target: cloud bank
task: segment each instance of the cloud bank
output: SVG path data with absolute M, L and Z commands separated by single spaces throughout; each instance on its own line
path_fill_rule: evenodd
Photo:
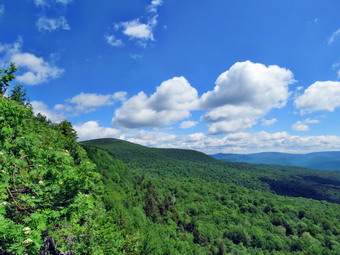
M 154 127 L 161 127 L 170 125 L 191 116 L 191 111 L 195 110 L 206 111 L 201 117 L 201 121 L 209 123 L 209 134 L 219 134 L 231 132 L 236 132 L 250 128 L 254 125 L 273 108 L 282 108 L 286 103 L 290 94 L 288 87 L 294 81 L 292 72 L 284 68 L 277 66 L 267 66 L 249 61 L 235 63 L 229 70 L 220 75 L 217 80 L 214 89 L 205 93 L 200 98 L 196 89 L 190 85 L 188 81 L 183 77 L 175 77 L 162 83 L 157 89 L 155 93 L 149 96 L 142 92 L 128 99 L 122 106 L 115 111 L 112 123 L 120 127 L 131 128 Z M 181 124 L 182 129 L 189 124 Z

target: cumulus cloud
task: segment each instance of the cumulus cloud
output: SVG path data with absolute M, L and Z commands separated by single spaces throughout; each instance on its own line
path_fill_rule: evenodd
M 152 0 L 150 4 L 147 7 L 147 18 L 142 21 L 141 22 L 142 18 L 137 18 L 123 22 L 116 23 L 114 26 L 116 31 L 120 31 L 123 35 L 127 36 L 130 40 L 134 40 L 143 47 L 147 47 L 147 42 L 154 41 L 154 30 L 158 23 L 158 8 L 163 4 L 163 0 Z M 106 42 L 113 46 L 124 46 L 122 39 L 117 38 L 112 32 L 107 36 L 105 36 Z
M 250 106 L 225 105 L 224 106 L 218 107 L 214 109 L 202 116 L 202 120 L 209 122 L 229 121 L 234 120 L 240 118 L 242 119 L 251 116 L 255 119 L 259 118 L 263 113 L 262 109 L 257 109 Z
M 122 40 L 120 39 L 118 39 L 114 36 L 116 35 L 105 35 L 105 39 L 108 44 L 115 47 L 119 47 L 124 46 L 124 44 Z
M 16 79 L 20 82 L 29 85 L 35 85 L 47 82 L 51 80 L 59 77 L 63 74 L 64 70 L 57 67 L 52 64 L 45 61 L 42 57 L 38 57 L 32 53 L 22 52 L 22 41 L 20 38 L 17 42 L 12 45 L 7 44 L 5 45 L 0 45 L 0 51 L 4 56 L 4 58 L 9 60 L 10 62 L 14 62 L 21 69 L 19 70 L 24 70 L 22 74 L 17 76 Z
M 209 128 L 209 134 L 213 134 L 213 135 L 240 131 L 242 130 L 251 128 L 252 126 L 256 124 L 256 120 L 254 118 L 250 117 L 248 118 L 240 118 L 227 121 L 222 121 L 216 122 L 211 124 Z
M 298 96 L 295 100 L 295 106 L 300 110 L 302 114 L 315 112 L 318 111 L 323 111 L 323 110 L 332 112 L 333 111 L 340 106 L 340 82 L 332 81 L 317 81 L 306 89 L 302 95 Z
M 125 101 L 126 99 L 126 92 L 121 91 L 113 94 L 102 95 L 93 93 L 81 93 L 67 100 L 68 102 L 79 105 L 87 107 L 96 107 L 104 105 L 112 105 L 117 100 L 121 101 Z
M 270 126 L 277 122 L 277 119 L 275 118 L 271 119 L 262 119 L 261 122 L 262 122 L 261 125 L 264 126 Z
M 302 122 L 302 121 L 298 121 L 292 125 L 292 128 L 297 131 L 308 131 L 310 130 L 309 126 Z
M 251 127 L 256 124 L 258 118 L 263 117 L 264 113 L 262 109 L 257 109 L 250 106 L 225 105 L 224 105 L 216 108 L 205 114 L 200 119 L 207 122 L 212 123 L 209 128 L 209 134 L 219 134 L 229 132 L 234 132 L 250 128 Z
M 230 69 L 219 76 L 213 91 L 210 91 L 202 95 L 201 103 L 203 107 L 210 108 L 228 104 L 237 105 L 249 105 L 263 109 L 269 109 L 275 107 L 283 107 L 286 103 L 289 94 L 288 89 L 288 85 L 293 83 L 294 81 L 292 72 L 276 65 L 266 66 L 262 64 L 249 61 L 235 63 Z
M 328 41 L 329 46 L 330 45 L 336 41 L 336 40 L 340 39 L 340 29 L 339 29 L 335 31 L 331 36 Z
M 259 118 L 261 118 L 273 108 L 282 108 L 286 104 L 289 94 L 288 86 L 294 82 L 293 73 L 287 69 L 274 65 L 268 66 L 258 63 L 254 63 L 249 61 L 235 63 L 230 69 L 219 76 L 216 82 L 214 89 L 203 94 L 200 100 L 200 107 L 203 109 L 214 109 L 202 116 L 202 120 L 212 123 L 209 129 L 209 134 L 217 134 L 229 132 L 234 132 L 249 128 L 256 124 Z
M 58 18 L 47 18 L 46 16 L 42 16 L 37 20 L 36 25 L 39 31 L 46 31 L 51 32 L 55 30 L 69 30 L 71 29 L 65 17 L 63 16 L 62 16 Z
M 185 129 L 187 129 L 195 126 L 195 124 L 196 126 L 198 122 L 194 121 L 184 121 L 180 124 L 180 128 Z
M 37 114 L 39 113 L 45 116 L 53 122 L 57 123 L 65 119 L 66 116 L 62 113 L 57 113 L 54 111 L 49 109 L 48 107 L 44 102 L 40 101 L 32 101 L 31 103 L 34 113 Z
M 81 113 L 89 113 L 95 111 L 99 107 L 107 105 L 112 105 L 119 101 L 122 102 L 126 100 L 126 92 L 120 91 L 113 94 L 108 94 L 104 95 L 93 93 L 81 93 L 73 97 L 66 100 L 67 104 L 59 104 L 55 105 L 54 109 L 60 111 L 71 113 L 73 115 L 77 115 Z
M 128 128 L 155 127 L 166 126 L 188 117 L 190 116 L 190 110 L 196 108 L 198 95 L 196 89 L 192 87 L 184 77 L 175 77 L 166 81 L 165 81 L 157 88 L 155 93 L 148 97 L 144 92 L 141 92 L 127 100 L 120 108 L 116 109 L 112 122 L 115 125 Z
M 88 121 L 88 122 L 75 125 L 74 128 L 78 135 L 80 141 L 99 138 L 118 138 L 123 139 L 124 137 L 121 131 L 113 128 L 103 127 L 101 127 L 97 121 Z
M 121 25 L 123 28 L 123 33 L 131 38 L 146 40 L 154 40 L 152 29 L 152 27 L 150 24 L 146 24 L 140 23 L 141 22 L 137 19 L 135 20 L 129 21 L 121 23 Z
M 298 121 L 292 125 L 292 128 L 297 131 L 309 131 L 310 129 L 309 125 L 306 124 L 316 124 L 320 123 L 320 121 L 316 119 L 312 119 L 308 118 L 307 119 L 300 121 Z

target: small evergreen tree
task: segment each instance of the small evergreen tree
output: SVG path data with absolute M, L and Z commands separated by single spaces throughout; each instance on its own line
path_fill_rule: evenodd
M 9 98 L 14 101 L 16 101 L 20 103 L 21 105 L 26 106 L 26 107 L 30 105 L 29 103 L 29 99 L 27 95 L 26 89 L 23 89 L 23 86 L 20 84 L 16 84 L 11 91 Z
M 15 76 L 14 74 L 18 69 L 14 63 L 11 63 L 9 67 L 9 68 L 0 69 L 0 95 L 2 95 L 3 96 L 6 92 L 8 88 L 9 86 L 10 88 L 10 83 L 14 78 L 15 80 Z

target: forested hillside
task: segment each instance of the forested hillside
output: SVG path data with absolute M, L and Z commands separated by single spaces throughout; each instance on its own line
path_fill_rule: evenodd
M 218 159 L 234 162 L 243 162 L 257 164 L 268 164 L 275 165 L 292 166 L 296 166 L 316 169 L 323 170 L 340 170 L 340 151 L 330 151 L 326 152 L 319 152 L 304 154 L 295 154 L 272 152 L 268 152 L 248 154 L 226 154 L 222 153 L 211 155 Z
M 222 183 L 234 184 L 258 190 L 269 191 L 282 195 L 303 197 L 340 203 L 340 172 L 328 171 L 320 171 L 295 167 L 279 166 L 257 165 L 227 162 L 215 159 L 200 152 L 189 150 L 150 148 L 117 139 L 98 139 L 84 142 L 83 144 L 99 147 L 108 150 L 112 155 L 126 163 L 128 167 L 140 173 L 148 173 L 156 176 L 180 178 L 199 178 L 204 180 Z
M 10 83 L 15 77 L 16 65 L 12 64 L 8 69 L 0 70 L 0 214 L 0 254 L 117 254 L 125 241 L 109 212 L 106 208 L 102 198 L 104 189 L 100 175 L 94 171 L 95 166 L 88 158 L 83 148 L 76 142 L 77 136 L 70 123 L 66 121 L 54 124 L 41 115 L 34 116 L 25 92 L 20 85 L 12 87 Z M 6 92 L 9 97 L 3 97 Z
M 107 208 L 113 211 L 118 224 L 125 234 L 135 242 L 135 253 L 128 254 L 257 254 L 337 254 L 340 249 L 339 221 L 340 211 L 340 205 L 310 199 L 279 196 L 266 192 L 256 191 L 232 184 L 228 184 L 208 181 L 200 178 L 168 177 L 145 173 L 143 174 L 130 169 L 119 160 L 113 157 L 107 150 L 85 145 L 86 150 L 89 156 L 97 165 L 97 171 L 101 174 L 106 187 L 104 200 Z M 123 253 L 132 251 L 123 249 Z

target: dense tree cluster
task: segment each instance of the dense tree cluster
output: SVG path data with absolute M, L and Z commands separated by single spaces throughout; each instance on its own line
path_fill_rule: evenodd
M 100 175 L 94 171 L 95 165 L 88 159 L 85 151 L 76 141 L 76 135 L 70 123 L 64 122 L 57 124 L 52 124 L 44 119 L 35 117 L 31 109 L 21 101 L 8 97 L 0 96 L 0 254 L 57 254 L 54 252 L 67 252 L 89 254 L 114 254 L 120 245 L 119 232 L 114 224 L 110 221 L 101 198 L 103 187 L 100 180 Z M 1 84 L 8 86 L 7 82 L 13 79 L 14 64 L 10 66 L 10 71 L 6 72 L 7 76 L 2 76 Z M 98 238 L 96 232 L 107 232 L 106 236 Z
M 249 188 L 258 190 L 267 191 L 282 195 L 310 198 L 332 202 L 340 203 L 340 171 L 323 171 L 308 169 L 298 167 L 263 165 L 255 165 L 244 163 L 235 163 L 218 160 L 199 152 L 190 150 L 150 148 L 116 139 L 97 139 L 84 142 L 84 144 L 99 147 L 107 150 L 113 155 L 124 162 L 128 167 L 140 173 L 146 173 L 161 177 L 183 178 L 197 178 L 209 181 L 224 183 L 235 184 Z
M 115 211 L 116 224 L 129 236 L 135 236 L 131 239 L 137 240 L 137 254 L 338 254 L 340 247 L 340 205 L 332 203 L 303 198 L 285 197 L 266 192 L 256 191 L 236 185 L 208 181 L 198 178 L 187 178 L 163 177 L 151 174 L 142 174 L 130 169 L 106 150 L 91 146 L 84 145 L 89 157 L 97 164 L 97 169 L 101 174 L 107 190 L 112 192 L 105 199 L 107 206 Z

